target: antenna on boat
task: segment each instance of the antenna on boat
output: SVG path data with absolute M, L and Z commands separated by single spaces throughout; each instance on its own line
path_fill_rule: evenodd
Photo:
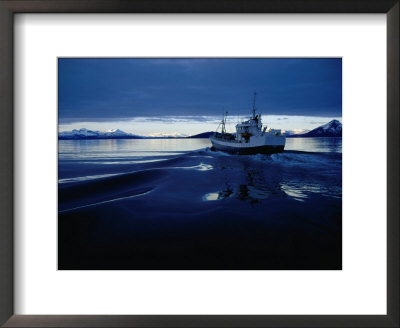
M 254 92 L 253 105 L 252 113 L 253 115 L 253 119 L 255 118 L 255 114 L 256 108 L 255 109 L 256 96 L 256 92 Z

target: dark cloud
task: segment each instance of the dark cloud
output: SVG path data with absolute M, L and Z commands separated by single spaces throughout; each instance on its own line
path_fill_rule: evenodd
M 341 117 L 342 105 L 342 72 L 341 59 L 336 58 L 312 59 L 177 59 L 114 59 L 110 58 L 98 59 L 60 58 L 58 64 L 58 102 L 60 122 L 95 121 L 109 121 L 148 116 L 152 117 L 175 116 L 205 116 L 220 115 L 227 110 L 232 115 L 246 115 L 251 110 L 253 90 L 257 90 L 257 108 L 265 115 L 298 115 L 328 117 Z

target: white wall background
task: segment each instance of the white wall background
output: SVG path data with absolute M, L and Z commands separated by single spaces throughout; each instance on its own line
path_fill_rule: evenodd
M 15 310 L 17 314 L 386 314 L 386 28 L 386 15 L 315 15 L 124 15 L 18 14 L 15 23 L 15 139 L 16 143 L 15 230 Z M 56 204 L 57 182 L 57 100 L 57 56 L 104 56 L 127 57 L 148 56 L 157 57 L 170 56 L 247 57 L 251 56 L 280 57 L 343 57 L 343 271 L 57 271 L 57 213 Z

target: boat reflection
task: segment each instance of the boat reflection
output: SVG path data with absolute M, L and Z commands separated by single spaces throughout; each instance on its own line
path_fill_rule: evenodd
M 227 167 L 226 162 L 222 169 L 234 171 L 232 179 L 226 179 L 225 187 L 221 190 L 208 193 L 202 197 L 204 201 L 211 201 L 220 200 L 228 198 L 232 198 L 252 203 L 254 203 L 274 197 L 280 198 L 287 197 L 281 186 L 282 184 L 282 176 L 279 170 L 274 170 L 273 174 L 265 175 L 265 171 L 253 163 L 249 163 L 241 160 L 240 171 L 238 167 Z

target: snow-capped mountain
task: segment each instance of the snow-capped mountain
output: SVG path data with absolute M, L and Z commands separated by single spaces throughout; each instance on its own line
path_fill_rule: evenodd
M 178 133 L 179 132 L 165 133 L 160 132 L 158 133 L 153 133 L 146 136 L 149 138 L 186 138 L 187 136 L 186 134 Z
M 125 132 L 119 129 L 115 129 L 111 130 L 106 130 L 104 133 L 104 135 L 112 137 L 117 137 L 128 136 L 132 136 L 132 134 L 128 133 Z
M 123 131 L 118 129 L 102 131 L 95 131 L 84 128 L 78 130 L 75 129 L 71 131 L 67 131 L 59 132 L 59 139 L 104 139 L 127 138 L 141 138 L 141 137 L 133 134 L 127 133 Z
M 333 120 L 328 123 L 312 130 L 306 133 L 288 136 L 289 137 L 342 137 L 342 123 L 341 123 L 337 120 Z

